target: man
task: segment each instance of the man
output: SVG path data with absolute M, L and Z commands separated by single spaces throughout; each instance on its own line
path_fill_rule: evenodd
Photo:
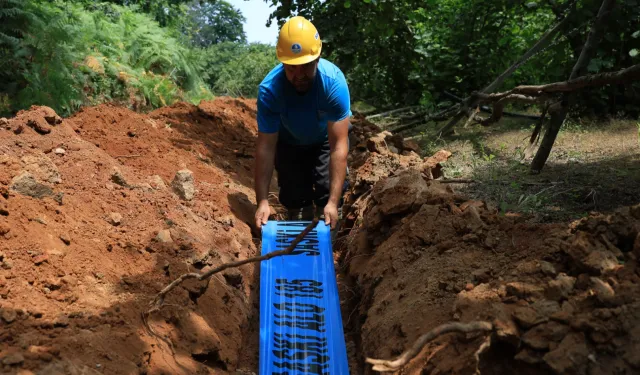
M 320 57 L 322 43 L 314 25 L 303 17 L 296 16 L 290 19 L 280 30 L 277 46 L 277 57 L 281 63 L 266 76 L 259 87 L 257 106 L 258 134 L 254 180 L 257 203 L 255 221 L 258 228 L 267 223 L 270 213 L 268 191 L 274 167 L 277 172 L 280 203 L 288 209 L 288 220 L 311 220 L 313 216 L 324 217 L 325 223 L 335 230 L 338 220 L 343 194 L 346 188 L 349 119 L 351 115 L 349 90 L 344 75 L 337 66 Z

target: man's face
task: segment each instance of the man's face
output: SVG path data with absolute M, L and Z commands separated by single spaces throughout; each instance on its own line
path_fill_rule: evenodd
M 284 64 L 285 73 L 288 80 L 294 87 L 298 92 L 303 93 L 308 91 L 311 87 L 315 78 L 316 73 L 317 69 L 318 59 L 313 61 L 306 64 L 300 65 L 290 65 Z

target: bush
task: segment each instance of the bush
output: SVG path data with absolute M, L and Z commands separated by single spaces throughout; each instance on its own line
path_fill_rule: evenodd
M 11 81 L 3 83 L 3 90 L 10 99 L 3 110 L 14 112 L 34 104 L 48 105 L 63 115 L 70 115 L 82 105 L 116 101 L 136 109 L 148 109 L 171 104 L 179 100 L 197 101 L 212 97 L 200 72 L 205 68 L 204 54 L 196 52 L 181 44 L 171 31 L 161 27 L 149 15 L 137 12 L 132 8 L 108 4 L 101 4 L 89 10 L 77 3 L 55 0 L 23 2 L 26 11 L 34 15 L 26 26 L 26 31 L 17 46 L 7 51 L 15 65 Z
M 243 44 L 225 42 L 211 46 L 205 51 L 207 64 L 206 71 L 208 82 L 215 94 L 224 95 L 249 97 L 256 98 L 258 86 L 267 74 L 279 63 L 276 57 L 274 46 L 259 43 Z

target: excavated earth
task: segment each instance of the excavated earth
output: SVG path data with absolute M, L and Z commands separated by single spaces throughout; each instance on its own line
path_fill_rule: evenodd
M 206 282 L 189 281 L 169 294 L 164 308 L 146 321 L 158 336 L 151 335 L 142 317 L 156 293 L 179 275 L 258 255 L 259 233 L 251 228 L 254 205 L 252 186 L 253 145 L 256 134 L 256 101 L 221 98 L 198 105 L 179 104 L 144 114 L 108 105 L 86 108 L 69 119 L 61 119 L 48 107 L 34 107 L 8 120 L 0 118 L 0 371 L 15 374 L 257 374 L 259 269 L 254 264 L 228 270 Z M 356 115 L 351 140 L 351 189 L 346 196 L 345 219 L 335 250 L 351 374 L 374 374 L 364 357 L 392 359 L 410 346 L 421 334 L 447 322 L 490 321 L 497 328 L 490 334 L 447 334 L 432 341 L 399 374 L 564 374 L 640 374 L 640 278 L 636 260 L 640 254 L 640 207 L 626 207 L 611 215 L 595 215 L 571 224 L 529 224 L 523 216 L 501 216 L 481 201 L 469 201 L 438 180 L 447 150 L 423 159 L 417 145 L 388 134 Z M 476 357 L 481 344 L 491 344 Z

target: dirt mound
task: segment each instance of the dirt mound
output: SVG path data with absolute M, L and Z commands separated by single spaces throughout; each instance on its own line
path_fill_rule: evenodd
M 86 108 L 69 119 L 62 120 L 48 107 L 34 107 L 5 122 L 0 132 L 0 365 L 3 373 L 151 373 L 214 373 L 257 368 L 257 273 L 252 265 L 212 278 L 210 285 L 193 282 L 169 296 L 168 307 L 150 323 L 173 347 L 148 335 L 139 315 L 162 287 L 182 273 L 257 254 L 248 224 L 253 216 L 253 193 L 251 187 L 252 141 L 256 133 L 255 102 L 230 99 L 219 99 L 196 106 L 180 104 L 145 115 L 108 105 Z
M 346 211 L 349 219 L 340 262 L 359 301 L 349 314 L 358 316 L 346 322 L 347 330 L 357 332 L 357 372 L 371 374 L 371 366 L 363 363 L 363 357 L 393 359 L 411 346 L 420 335 L 446 322 L 489 321 L 499 327 L 491 337 L 491 347 L 476 360 L 475 356 L 486 334 L 446 335 L 431 342 L 402 372 L 409 374 L 474 374 L 477 368 L 484 374 L 533 374 L 634 373 L 640 370 L 640 282 L 637 259 L 640 254 L 640 205 L 609 216 L 593 216 L 568 226 L 557 224 L 526 224 L 522 218 L 501 216 L 481 202 L 467 200 L 426 172 L 425 162 L 437 170 L 437 163 L 413 157 L 413 164 L 393 149 L 376 141 L 389 135 L 381 134 L 372 138 L 376 148 L 360 149 L 361 167 L 353 171 L 352 178 L 358 188 L 351 193 Z M 446 159 L 446 153 L 441 153 L 439 160 Z
M 258 369 L 258 274 L 255 265 L 229 270 L 206 283 L 191 281 L 168 295 L 166 307 L 149 322 L 162 339 L 149 335 L 140 316 L 158 291 L 181 274 L 257 254 L 250 225 L 254 209 L 251 172 L 256 109 L 254 100 L 219 99 L 196 106 L 183 103 L 144 114 L 108 105 L 86 108 L 70 119 L 61 119 L 48 107 L 34 107 L 9 120 L 0 119 L 0 367 L 1 373 L 213 374 L 250 374 Z M 363 358 L 394 358 L 423 333 L 445 322 L 487 321 L 495 325 L 489 348 L 475 359 L 486 334 L 444 335 L 431 342 L 405 369 L 403 373 L 442 374 L 472 374 L 478 369 L 487 374 L 520 374 L 637 373 L 640 369 L 639 295 L 640 207 L 631 207 L 609 216 L 596 215 L 571 224 L 530 224 L 520 217 L 501 216 L 482 202 L 468 200 L 440 181 L 440 164 L 451 155 L 445 150 L 424 159 L 417 147 L 357 117 L 351 137 L 351 189 L 346 196 L 346 220 L 337 248 L 340 288 L 352 374 L 372 373 Z

